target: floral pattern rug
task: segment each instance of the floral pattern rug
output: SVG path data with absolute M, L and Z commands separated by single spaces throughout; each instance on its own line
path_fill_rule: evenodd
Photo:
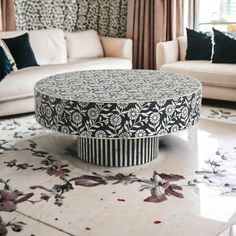
M 201 118 L 206 119 L 214 120 L 217 121 L 227 123 L 236 124 L 236 109 L 228 108 L 214 107 L 207 105 L 203 106 L 202 105 L 201 112 Z
M 234 235 L 235 229 L 231 226 L 235 224 L 236 218 L 236 127 L 233 123 L 222 122 L 220 126 L 213 118 L 202 119 L 199 125 L 190 131 L 185 131 L 175 135 L 163 137 L 161 141 L 160 154 L 158 159 L 146 165 L 126 168 L 108 168 L 90 165 L 77 160 L 76 145 L 76 137 L 57 133 L 43 128 L 35 122 L 33 115 L 11 119 L 0 119 L 0 235 L 123 235 L 189 235 L 189 229 L 192 235 L 212 236 L 217 235 Z

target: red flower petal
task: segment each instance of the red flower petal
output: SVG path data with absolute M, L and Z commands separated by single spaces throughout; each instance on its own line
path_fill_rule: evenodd
M 15 201 L 16 204 L 21 203 L 28 200 L 30 198 L 35 194 L 33 193 L 29 193 L 27 194 L 26 194 L 22 197 L 16 200 Z
M 16 200 L 18 196 L 17 195 L 17 194 L 11 191 L 1 190 L 0 191 L 0 196 L 7 200 L 12 201 Z
M 159 220 L 157 220 L 152 223 L 157 224 L 163 223 Z
M 86 175 L 82 175 L 82 176 L 74 178 L 73 178 L 69 181 L 75 181 L 75 185 L 78 185 L 86 187 L 94 187 L 100 185 L 105 185 L 107 184 L 106 180 L 101 177 L 95 176 Z
M 157 173 L 162 179 L 169 181 L 177 181 L 183 179 L 185 178 L 181 175 L 173 174 L 158 173 Z
M 5 211 L 10 212 L 16 210 L 16 205 L 13 201 L 9 201 L 5 200 L 1 202 L 0 205 L 0 211 Z
M 125 199 L 122 199 L 118 198 L 117 201 L 120 201 L 125 202 Z

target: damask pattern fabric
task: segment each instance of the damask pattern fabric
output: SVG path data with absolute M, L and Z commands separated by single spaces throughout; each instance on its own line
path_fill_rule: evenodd
M 101 36 L 126 37 L 127 8 L 128 0 L 118 0 L 114 1 L 110 0 L 15 0 L 16 21 L 17 29 L 20 30 L 30 30 L 50 28 L 58 28 L 69 32 L 82 31 L 88 29 L 95 29 Z

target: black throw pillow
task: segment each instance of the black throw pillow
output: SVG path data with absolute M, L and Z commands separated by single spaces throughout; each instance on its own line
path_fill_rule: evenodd
M 34 56 L 34 54 L 30 45 L 28 32 L 24 34 L 17 37 L 5 39 L 2 39 L 5 43 L 10 51 L 16 63 L 18 69 L 21 69 L 27 67 L 34 66 L 38 66 L 38 65 Z
M 199 32 L 186 28 L 187 32 L 187 43 L 186 60 L 211 60 L 212 48 L 212 42 L 211 37 L 206 34 Z
M 236 40 L 215 29 L 213 27 L 213 53 L 212 62 L 215 63 L 236 63 Z
M 8 74 L 13 70 L 12 66 L 5 53 L 2 47 L 0 47 L 0 81 Z

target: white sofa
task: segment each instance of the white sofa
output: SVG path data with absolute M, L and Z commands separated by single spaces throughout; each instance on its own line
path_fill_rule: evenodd
M 88 31 L 73 33 L 64 32 L 58 29 L 48 29 L 46 30 L 42 30 L 28 31 L 30 43 L 37 62 L 41 66 L 26 68 L 12 72 L 3 79 L 0 83 L 0 116 L 24 113 L 34 111 L 34 93 L 33 89 L 36 82 L 45 77 L 57 74 L 81 70 L 114 69 L 132 69 L 132 40 L 127 39 L 104 37 L 99 37 L 96 32 L 92 30 Z M 13 31 L 15 32 L 0 32 L 0 38 L 9 38 L 18 36 L 26 32 Z
M 232 101 L 236 101 L 236 64 L 211 63 L 211 61 L 197 60 L 185 60 L 186 51 L 187 47 L 187 36 L 182 36 L 175 40 L 166 42 L 161 42 L 156 45 L 156 67 L 158 70 L 187 75 L 194 77 L 201 81 L 203 88 L 203 96 L 204 98 L 224 100 Z

